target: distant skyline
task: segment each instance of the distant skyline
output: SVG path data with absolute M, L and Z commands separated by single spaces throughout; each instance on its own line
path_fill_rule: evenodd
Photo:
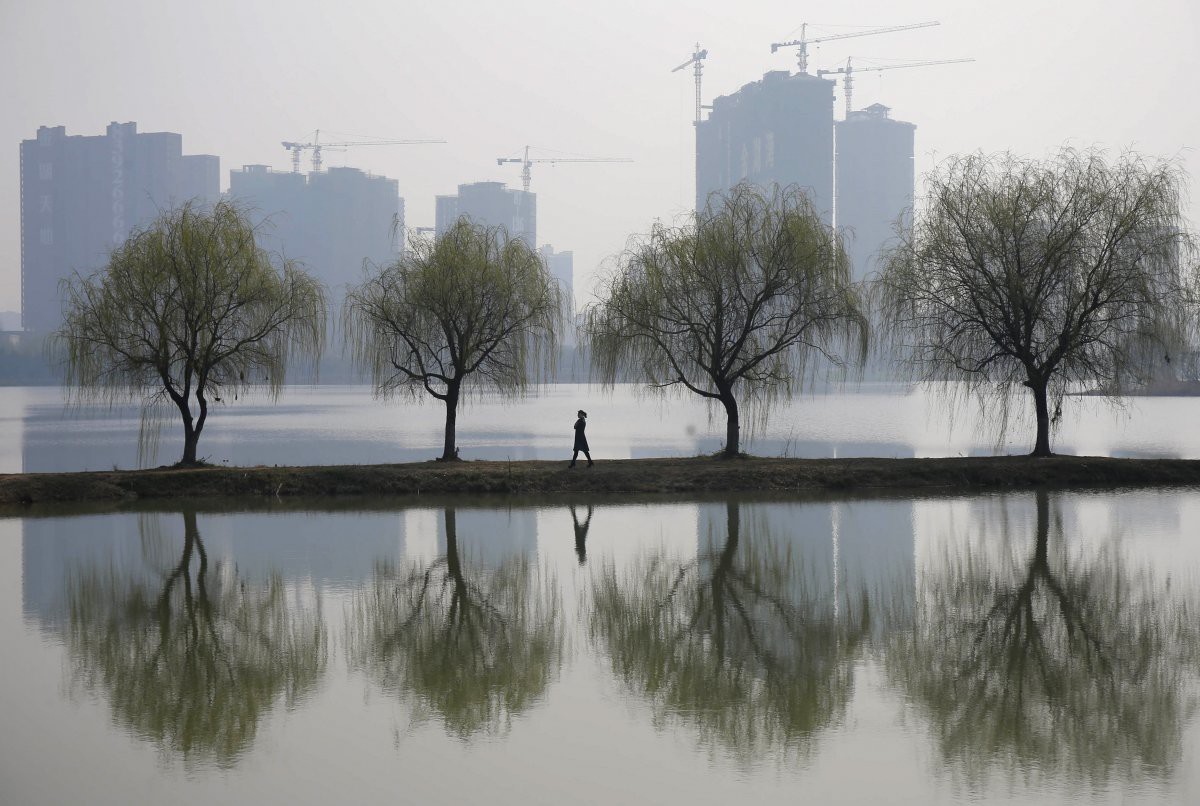
M 626 157 L 632 164 L 534 164 L 531 189 L 538 194 L 538 241 L 574 252 L 578 299 L 586 303 L 597 266 L 620 251 L 629 236 L 691 210 L 694 188 L 693 82 L 690 70 L 670 71 L 690 56 L 697 41 L 706 49 L 703 102 L 735 90 L 770 70 L 795 70 L 794 48 L 770 54 L 769 43 L 797 37 L 801 23 L 809 22 L 809 37 L 852 30 L 849 26 L 884 26 L 938 20 L 940 27 L 811 45 L 809 70 L 841 66 L 849 56 L 859 68 L 883 59 L 914 60 L 971 57 L 976 62 L 857 75 L 854 107 L 885 103 L 896 119 L 915 123 L 918 206 L 922 176 L 939 158 L 980 149 L 1043 156 L 1065 144 L 1179 159 L 1190 177 L 1189 224 L 1200 229 L 1200 109 L 1193 90 L 1200 75 L 1200 12 L 1185 0 L 1151 0 L 1135 5 L 1107 0 L 989 4 L 944 0 L 903 4 L 858 0 L 802 8 L 786 2 L 611 2 L 587 5 L 521 0 L 498 4 L 464 0 L 451 6 L 350 0 L 334 5 L 297 0 L 285 6 L 216 0 L 203 4 L 122 0 L 99 4 L 50 0 L 27 4 L 0 0 L 0 91 L 7 104 L 0 122 L 0 261 L 0 310 L 19 310 L 20 272 L 18 146 L 42 125 L 66 125 L 68 134 L 99 135 L 110 121 L 136 121 L 140 132 L 178 131 L 186 153 L 220 155 L 222 188 L 227 190 L 230 170 L 259 162 L 290 171 L 290 155 L 280 141 L 321 138 L 446 139 L 447 144 L 379 146 L 324 153 L 326 166 L 352 166 L 398 180 L 410 227 L 434 225 L 434 196 L 454 193 L 459 184 L 492 180 L 520 188 L 520 165 L 496 165 L 531 144 L 535 156 Z M 836 110 L 843 114 L 840 82 Z

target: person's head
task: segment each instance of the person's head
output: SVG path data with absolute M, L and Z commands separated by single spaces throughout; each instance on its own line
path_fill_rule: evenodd
M 583 410 L 579 410 L 577 414 L 578 414 L 578 417 L 586 419 L 587 415 L 587 413 Z

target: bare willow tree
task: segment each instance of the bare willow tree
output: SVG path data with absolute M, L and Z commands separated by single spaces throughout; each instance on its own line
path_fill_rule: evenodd
M 645 378 L 653 391 L 686 390 L 722 405 L 728 418 L 724 457 L 737 457 L 740 447 L 739 397 L 764 415 L 781 396 L 788 397 L 804 382 L 816 354 L 843 365 L 838 349 L 847 346 L 865 356 L 867 325 L 839 234 L 821 220 L 808 197 L 793 187 L 768 193 L 743 183 L 724 196 L 713 196 L 708 207 L 680 227 L 656 224 L 648 235 L 633 240 L 620 258 L 616 271 L 603 282 L 599 302 L 586 310 L 584 332 L 602 380 L 610 386 L 627 372 Z
M 1087 387 L 1115 397 L 1128 382 L 1145 382 L 1154 365 L 1145 357 L 1176 354 L 1182 341 L 1191 281 L 1187 276 L 1192 243 L 1180 216 L 1184 178 L 1178 164 L 1148 161 L 1129 153 L 1110 163 L 1099 152 L 1066 150 L 1045 161 L 979 154 L 951 159 L 926 178 L 927 206 L 887 259 L 876 288 L 886 332 L 900 348 L 914 377 L 926 381 L 964 381 L 941 388 L 978 394 L 981 401 L 999 403 L 1002 425 L 1008 422 L 1009 404 L 1020 384 L 1030 389 L 1036 421 L 1035 456 L 1051 456 L 1050 431 L 1066 392 Z
M 183 466 L 197 463 L 197 445 L 208 415 L 210 402 L 261 385 L 277 396 L 284 381 L 286 365 L 294 354 L 318 356 L 324 340 L 326 313 L 324 291 L 315 279 L 291 262 L 277 263 L 257 244 L 255 231 L 242 207 L 223 200 L 208 210 L 192 202 L 165 212 L 146 228 L 137 230 L 112 253 L 106 268 L 86 278 L 77 275 L 65 284 L 64 323 L 57 336 L 67 349 L 66 378 L 81 396 L 111 400 L 142 397 L 143 405 L 142 447 L 146 445 L 148 417 L 162 404 L 174 404 L 182 418 L 184 430 Z
M 1122 777 L 1167 779 L 1182 759 L 1187 724 L 1195 709 L 1198 645 L 1194 597 L 1178 585 L 1134 569 L 1108 546 L 1089 561 L 1070 548 L 1058 497 L 1043 490 L 1034 495 L 986 500 L 976 514 L 983 529 L 977 545 L 1015 547 L 990 557 L 975 546 L 954 546 L 917 573 L 918 596 L 912 625 L 889 636 L 884 657 L 889 677 L 902 689 L 907 703 L 928 720 L 945 759 L 962 768 L 969 780 L 984 780 L 992 769 L 1011 771 L 1019 781 L 1034 775 L 1062 775 L 1100 788 Z M 1017 513 L 1032 503 L 1037 513 L 1022 553 Z
M 346 295 L 343 322 L 356 362 L 371 371 L 377 393 L 385 397 L 401 392 L 418 396 L 422 391 L 445 403 L 446 415 L 442 461 L 456 460 L 455 432 L 458 404 L 465 394 L 491 391 L 509 397 L 522 393 L 531 381 L 551 368 L 562 323 L 561 291 L 538 253 L 520 238 L 511 236 L 502 228 L 477 225 L 464 218 L 435 240 L 417 239 L 410 253 L 393 264 L 376 269 Z

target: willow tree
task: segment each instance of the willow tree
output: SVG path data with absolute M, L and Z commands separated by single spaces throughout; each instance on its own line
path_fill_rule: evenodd
M 978 393 L 982 402 L 1000 402 L 1004 424 L 1015 389 L 1029 388 L 1036 422 L 1035 456 L 1051 456 L 1050 431 L 1066 391 L 1087 387 L 1115 397 L 1128 382 L 1146 382 L 1155 365 L 1144 357 L 1179 354 L 1190 282 L 1185 264 L 1192 244 L 1180 217 L 1183 174 L 1176 163 L 1151 163 L 1129 154 L 1109 163 L 1100 153 L 1067 150 L 1044 162 L 1010 155 L 956 157 L 937 169 L 926 180 L 926 207 L 886 261 L 877 286 L 885 327 L 918 380 L 963 382 L 941 388 Z
M 450 733 L 465 739 L 481 731 L 491 733 L 504 729 L 513 717 L 526 712 L 540 702 L 560 669 L 563 653 L 561 602 L 555 580 L 546 577 L 528 555 L 508 557 L 490 569 L 481 568 L 460 545 L 456 510 L 447 506 L 443 515 L 445 552 L 431 562 L 399 566 L 380 564 L 370 585 L 356 595 L 348 612 L 348 654 L 353 667 L 362 670 L 384 690 L 411 702 L 418 717 L 438 716 Z
M 743 506 L 728 501 L 723 525 L 717 517 L 695 560 L 675 563 L 660 553 L 649 553 L 620 576 L 611 562 L 601 568 L 592 588 L 589 631 L 602 645 L 618 678 L 651 705 L 656 724 L 678 724 L 695 729 L 705 745 L 726 750 L 736 759 L 751 765 L 776 750 L 807 755 L 819 735 L 842 719 L 854 690 L 854 666 L 868 637 L 871 622 L 868 595 L 850 596 L 840 605 L 829 598 L 828 584 L 814 576 L 803 555 L 771 532 L 765 517 L 743 519 Z
M 294 354 L 318 356 L 324 339 L 326 313 L 324 292 L 318 281 L 291 262 L 278 263 L 257 244 L 256 233 L 243 209 L 226 200 L 206 209 L 192 202 L 161 214 L 151 225 L 133 232 L 123 245 L 112 252 L 107 267 L 86 278 L 77 275 L 65 284 L 64 323 L 57 336 L 67 349 L 66 380 L 81 396 L 106 399 L 142 398 L 144 447 L 148 417 L 160 404 L 174 405 L 182 419 L 185 440 L 181 465 L 196 464 L 198 441 L 206 423 L 210 404 L 257 385 L 278 396 L 288 363 Z
M 1020 500 L 1036 509 L 1036 519 L 1023 536 L 1011 525 L 1019 520 L 1004 509 L 979 512 L 979 522 L 1000 532 L 983 534 L 980 545 L 1026 547 L 988 558 L 976 548 L 951 551 L 917 575 L 917 602 L 911 627 L 890 635 L 885 657 L 887 670 L 910 704 L 927 720 L 946 759 L 961 766 L 970 779 L 986 779 L 990 769 L 1010 770 L 1019 781 L 1033 774 L 1062 774 L 1100 789 L 1122 776 L 1168 779 L 1182 758 L 1187 723 L 1194 710 L 1198 644 L 1193 597 L 1177 585 L 1136 570 L 1110 549 L 1088 561 L 1069 545 L 1056 495 L 1043 491 Z M 1006 507 L 1004 498 L 986 505 Z
M 679 227 L 656 224 L 646 236 L 634 239 L 620 257 L 616 270 L 601 284 L 600 301 L 585 312 L 584 334 L 603 382 L 610 385 L 629 374 L 645 379 L 655 392 L 685 390 L 722 405 L 728 419 L 723 456 L 736 457 L 740 449 L 740 398 L 764 414 L 777 399 L 789 396 L 807 379 L 812 357 L 819 355 L 844 365 L 839 349 L 854 348 L 860 358 L 865 356 L 867 325 L 840 236 L 822 220 L 808 198 L 794 187 L 768 193 L 744 183 L 723 196 L 713 196 L 707 208 Z
M 210 559 L 192 510 L 182 512 L 184 537 L 175 562 L 160 569 L 160 580 L 148 580 L 146 570 L 158 564 L 150 560 L 129 570 L 103 564 L 78 570 L 69 577 L 69 619 L 65 639 L 75 683 L 80 689 L 103 696 L 112 708 L 114 721 L 134 735 L 151 742 L 189 766 L 202 762 L 231 768 L 252 747 L 258 727 L 281 703 L 289 711 L 319 687 L 328 661 L 328 634 L 318 603 L 300 604 L 284 579 L 274 575 L 258 582 Z M 158 515 L 144 515 L 138 520 L 142 549 L 155 549 L 164 538 Z
M 510 237 L 503 228 L 478 225 L 463 218 L 436 239 L 417 239 L 409 254 L 394 263 L 371 271 L 362 283 L 347 292 L 343 320 L 356 362 L 370 371 L 377 393 L 385 397 L 404 392 L 418 397 L 423 392 L 446 404 L 443 461 L 457 460 L 455 433 L 458 404 L 470 392 L 491 392 L 506 396 L 518 396 L 539 373 L 550 369 L 562 323 L 562 293 L 539 254 L 519 237 Z

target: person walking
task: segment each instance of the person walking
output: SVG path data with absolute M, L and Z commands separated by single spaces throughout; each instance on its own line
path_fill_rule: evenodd
M 591 519 L 593 514 L 593 505 L 589 503 L 587 509 L 585 520 L 583 524 L 580 524 L 574 503 L 569 506 L 573 521 L 575 540 L 575 549 L 577 556 L 579 565 L 586 565 L 586 542 Z
M 591 468 L 594 463 L 590 456 L 589 446 L 585 434 L 587 413 L 582 410 L 578 410 L 578 418 L 574 425 L 574 429 L 575 433 L 572 459 L 568 468 L 574 468 L 576 464 L 577 458 L 580 452 L 584 454 L 588 462 L 587 467 Z

